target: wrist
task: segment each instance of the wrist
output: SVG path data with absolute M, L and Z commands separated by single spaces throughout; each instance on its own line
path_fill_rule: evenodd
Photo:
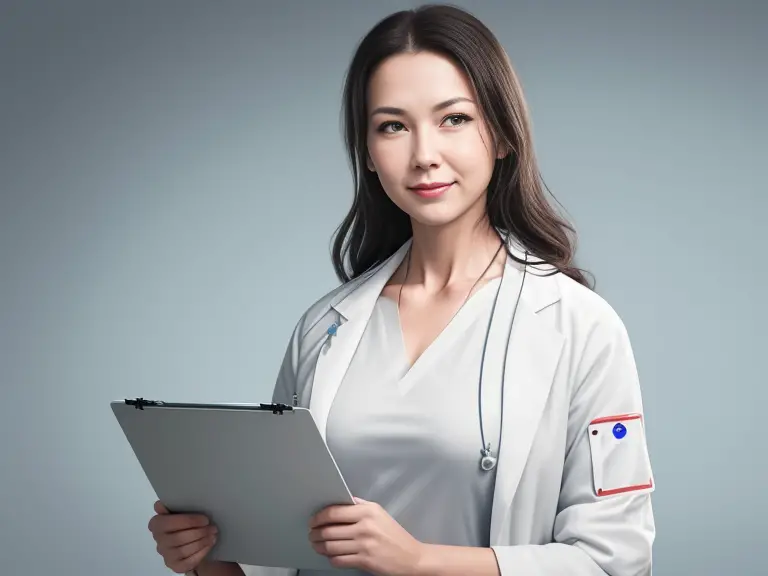
M 418 559 L 414 567 L 413 576 L 499 576 L 500 572 L 495 553 L 492 548 L 474 547 L 448 546 L 432 544 L 422 544 L 419 548 Z
M 434 558 L 435 554 L 435 545 L 420 542 L 417 557 L 412 576 L 430 576 L 436 572 L 434 572 L 435 562 Z

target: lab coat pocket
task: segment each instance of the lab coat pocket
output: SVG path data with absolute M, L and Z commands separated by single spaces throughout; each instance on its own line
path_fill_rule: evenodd
M 597 497 L 605 497 L 617 494 L 652 492 L 655 488 L 650 463 L 642 415 L 637 413 L 597 418 L 589 424 L 588 431 L 592 463 L 594 490 Z

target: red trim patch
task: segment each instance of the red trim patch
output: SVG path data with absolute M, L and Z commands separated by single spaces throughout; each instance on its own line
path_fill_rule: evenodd
M 638 419 L 642 418 L 640 414 L 625 414 L 621 415 L 617 415 L 597 418 L 590 422 L 590 425 L 600 424 L 601 423 L 616 422 L 632 420 Z

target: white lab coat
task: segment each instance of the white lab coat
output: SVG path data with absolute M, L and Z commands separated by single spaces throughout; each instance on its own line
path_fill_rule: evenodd
M 650 494 L 656 487 L 651 476 L 645 488 L 598 497 L 592 468 L 616 486 L 639 485 L 633 477 L 652 474 L 644 437 L 606 460 L 590 443 L 590 423 L 597 419 L 626 414 L 643 414 L 637 370 L 627 333 L 621 319 L 601 297 L 562 274 L 543 276 L 553 268 L 529 266 L 510 337 L 510 324 L 522 277 L 522 267 L 508 258 L 486 354 L 483 410 L 487 439 L 498 438 L 500 387 L 488 384 L 504 378 L 503 415 L 490 536 L 502 576 L 650 576 L 655 529 Z M 273 401 L 291 403 L 295 393 L 300 405 L 310 409 L 323 436 L 331 405 L 381 290 L 405 256 L 410 240 L 381 266 L 325 295 L 303 314 L 292 335 L 277 379 Z M 291 576 L 295 570 L 242 566 L 247 576 Z M 328 336 L 326 329 L 335 322 L 339 327 L 335 336 Z M 513 242 L 509 248 L 522 259 L 524 255 Z

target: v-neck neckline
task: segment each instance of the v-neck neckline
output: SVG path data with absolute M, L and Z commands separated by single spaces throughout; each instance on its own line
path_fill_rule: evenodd
M 466 329 L 475 318 L 472 314 L 476 307 L 485 301 L 485 294 L 491 286 L 497 286 L 503 278 L 499 276 L 488 281 L 472 294 L 417 358 L 411 364 L 408 353 L 397 302 L 390 298 L 383 296 L 379 297 L 386 300 L 390 310 L 390 320 L 393 332 L 397 335 L 393 338 L 394 346 L 392 353 L 396 354 L 397 362 L 401 367 L 397 372 L 397 383 L 401 390 L 405 391 L 411 387 L 411 381 L 417 377 L 423 366 L 427 365 L 432 361 L 431 357 L 436 354 L 436 350 L 452 337 L 460 334 L 461 330 Z

